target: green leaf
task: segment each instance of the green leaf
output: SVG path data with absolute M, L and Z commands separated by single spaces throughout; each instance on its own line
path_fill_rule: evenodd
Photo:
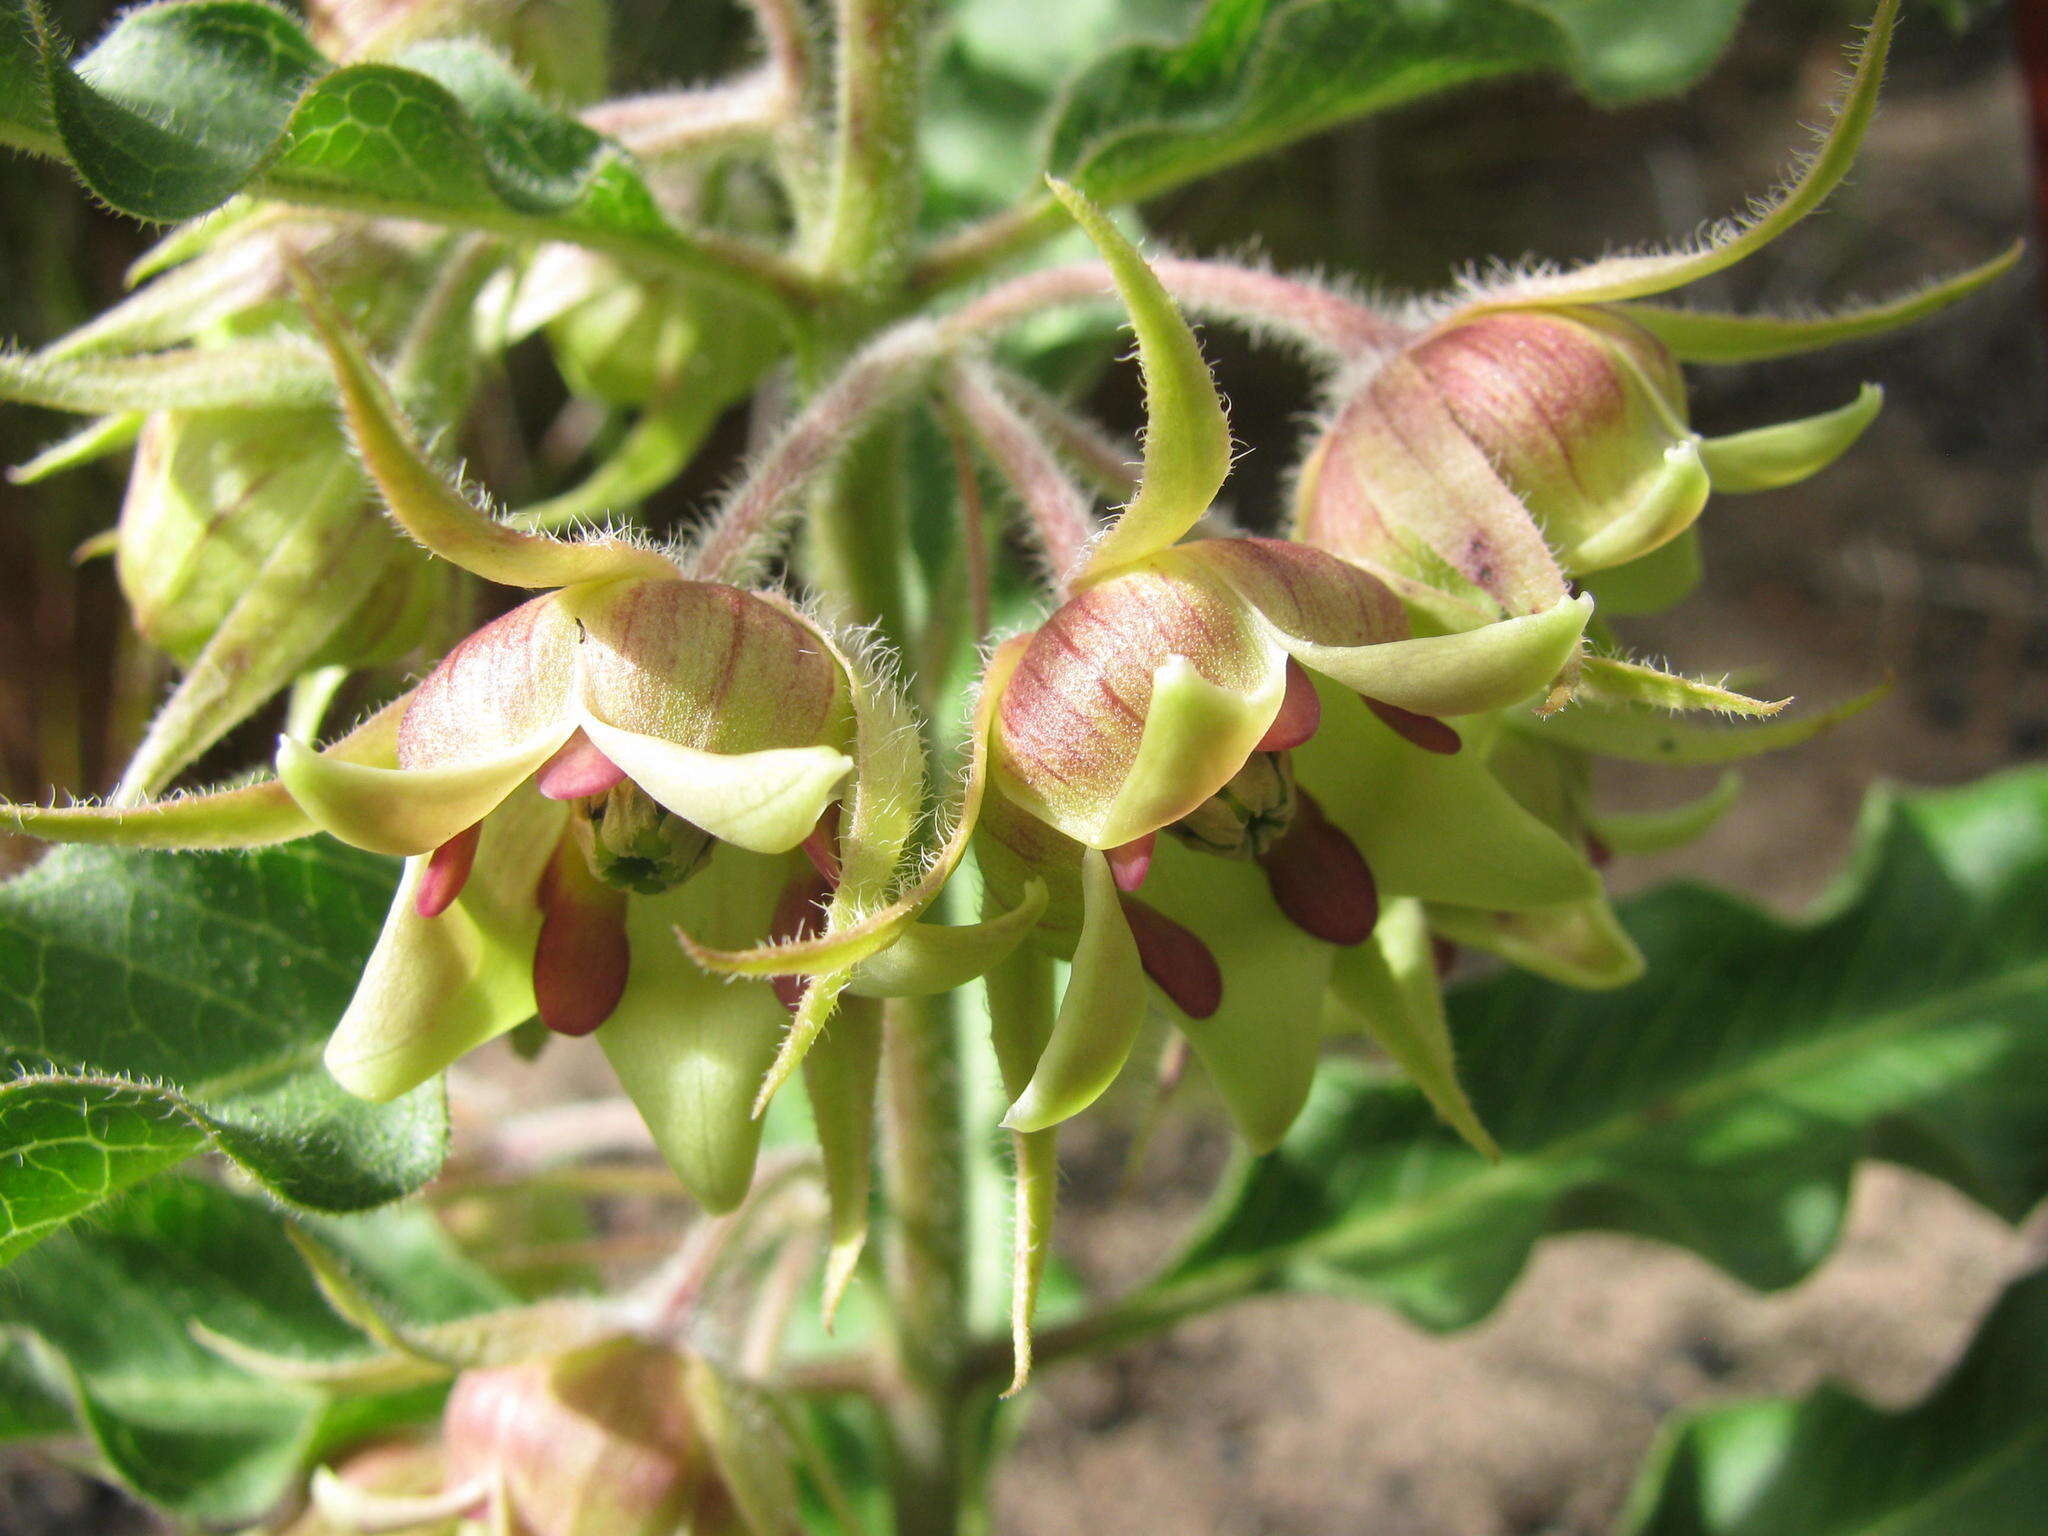
M 196 1521 L 241 1522 L 261 1516 L 315 1460 L 351 1441 L 434 1415 L 438 1390 L 359 1395 L 343 1401 L 312 1387 L 252 1375 L 201 1344 L 196 1332 L 208 1331 L 297 1359 L 343 1358 L 364 1353 L 364 1339 L 329 1309 L 285 1234 L 283 1218 L 262 1200 L 173 1175 L 101 1208 L 96 1221 L 59 1234 L 16 1261 L 0 1293 L 0 1325 L 37 1340 L 38 1352 L 21 1345 L 0 1356 L 0 1383 L 11 1403 L 15 1377 L 39 1392 L 18 1415 L 0 1411 L 0 1433 L 37 1434 L 61 1428 L 84 1431 L 109 1474 L 158 1506 Z M 457 1293 L 478 1305 L 502 1305 L 505 1295 L 453 1254 L 429 1218 L 415 1210 L 322 1224 L 324 1236 L 345 1232 L 348 1251 L 367 1271 L 375 1252 L 379 1293 L 398 1307 L 452 1309 Z M 61 1399 L 44 1379 L 53 1373 L 70 1401 L 62 1426 L 51 1421 Z
M 1050 128 L 1046 168 L 1105 202 L 1137 199 L 1336 124 L 1479 79 L 1535 70 L 1562 71 L 1597 102 L 1615 104 L 1678 91 L 1701 75 L 1729 42 L 1741 0 L 1332 0 L 1213 0 L 1186 40 L 1174 46 L 1139 44 L 1112 49 L 1073 80 Z
M 74 68 L 46 34 L 29 62 L 11 40 L 30 28 L 26 0 L 0 0 L 0 86 L 27 66 L 36 78 L 8 97 L 50 100 L 58 147 L 88 188 L 121 213 L 163 222 L 197 217 L 240 193 L 573 241 L 664 272 L 695 275 L 773 308 L 783 306 L 797 280 L 763 251 L 750 263 L 731 261 L 665 219 L 633 159 L 619 145 L 537 100 L 495 53 L 469 42 L 420 43 L 393 61 L 335 67 L 287 14 L 250 0 L 190 0 L 130 10 Z
M 1624 1231 L 1685 1245 L 1752 1286 L 1784 1287 L 1812 1271 L 1837 1239 L 1854 1161 L 1877 1154 L 1940 1177 L 1999 1215 L 2018 1220 L 2048 1188 L 2048 775 L 2029 770 L 1945 793 L 1874 797 L 1854 874 L 1823 910 L 1801 923 L 1780 920 L 1724 894 L 1679 885 L 1627 904 L 1625 922 L 1649 959 L 1644 980 L 1614 992 L 1586 995 L 1513 973 L 1459 990 L 1451 1002 L 1457 1057 L 1474 1109 L 1505 1152 L 1492 1167 L 1438 1124 L 1418 1093 L 1358 1070 L 1325 1070 L 1307 1110 L 1279 1151 L 1245 1166 L 1190 1249 L 1154 1288 L 1146 1304 L 1295 1286 L 1370 1296 L 1435 1329 L 1468 1325 L 1498 1303 L 1543 1234 L 1586 1227 Z
M 1903 1412 L 1885 1413 L 1829 1384 L 1803 1399 L 1745 1404 L 1696 1414 L 1665 1436 L 1633 1496 L 1621 1528 L 1632 1536 L 2033 1536 L 2048 1508 L 2048 1271 L 2038 1270 L 2011 1285 L 1988 1316 L 1961 1362 L 1925 1401 Z
M 0 1065 L 30 1075 L 0 1091 L 0 1259 L 153 1172 L 210 1145 L 232 1157 L 278 1196 L 312 1208 L 351 1211 L 389 1201 L 418 1187 L 437 1170 L 444 1151 L 447 1118 L 438 1090 L 429 1086 L 390 1105 L 373 1106 L 346 1095 L 326 1074 L 319 1057 L 379 929 L 393 881 L 389 862 L 324 842 L 307 841 L 250 855 L 137 853 L 93 848 L 62 849 L 0 888 Z

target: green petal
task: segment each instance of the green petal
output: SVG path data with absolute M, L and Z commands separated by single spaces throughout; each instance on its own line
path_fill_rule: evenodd
M 1629 302 L 1617 307 L 1626 317 L 1653 333 L 1682 361 L 1727 364 L 1773 359 L 1831 347 L 1850 341 L 1879 336 L 1936 313 L 1978 291 L 2015 266 L 2025 251 L 2025 241 L 2017 241 L 1987 262 L 1885 302 L 1813 316 L 1796 317 L 1732 315 Z
M 1016 906 L 978 923 L 958 925 L 910 923 L 885 947 L 856 966 L 848 988 L 854 995 L 872 998 L 926 996 L 953 990 L 983 975 L 1010 953 L 1033 928 L 1046 907 L 1047 890 L 1043 881 L 1029 880 Z
M 757 1091 L 775 1055 L 789 1016 L 766 982 L 733 982 L 703 973 L 674 943 L 671 930 L 680 922 L 725 940 L 765 931 L 791 862 L 718 850 L 710 867 L 686 885 L 661 898 L 633 898 L 627 907 L 632 963 L 625 995 L 595 1036 L 667 1162 L 695 1198 L 714 1213 L 730 1210 L 744 1198 L 751 1180 L 762 1131 L 753 1109 Z
M 1160 1003 L 1190 1042 L 1222 1098 L 1236 1130 L 1255 1154 L 1267 1151 L 1279 1143 L 1306 1101 L 1322 1045 L 1321 1019 L 1315 1001 L 1323 993 L 1339 950 L 1291 924 L 1273 901 L 1264 873 L 1255 865 L 1206 855 L 1162 838 L 1143 899 L 1199 937 L 1214 956 L 1224 979 L 1220 1006 L 1208 1019 L 1192 1019 L 1162 997 Z
M 531 895 L 567 817 L 564 809 L 528 792 L 484 823 L 470 879 L 455 902 L 436 918 L 420 918 L 412 901 L 429 862 L 423 857 L 410 860 L 382 932 L 347 1009 L 326 1047 L 325 1062 L 332 1076 L 350 1093 L 381 1103 L 436 1075 L 462 1055 L 533 1015 L 532 967 L 541 914 Z
M 1166 825 L 1195 809 L 1226 784 L 1242 767 L 1279 712 L 1286 686 L 1284 658 L 1276 647 L 1270 655 L 1266 678 L 1256 693 L 1245 693 L 1207 681 L 1186 657 L 1170 656 L 1155 669 L 1151 698 L 1137 752 L 1115 797 L 1089 825 L 1081 828 L 1049 814 L 1044 818 L 1093 848 L 1113 849 Z
M 880 1006 L 872 1001 L 857 999 L 844 1002 L 831 1026 L 818 1039 L 803 1060 L 804 1080 L 823 1159 L 829 1206 L 829 1243 L 826 1259 L 821 1312 L 829 1332 L 841 1298 L 852 1279 L 867 1236 L 881 1035 Z
M 1337 953 L 1331 980 L 1333 1010 L 1345 1027 L 1368 1032 L 1426 1096 L 1441 1118 L 1482 1154 L 1497 1162 L 1501 1150 L 1478 1118 L 1457 1074 L 1454 1042 L 1446 1019 L 1430 936 L 1420 903 L 1405 900 L 1390 903 L 1383 911 L 1371 941 Z
M 1648 706 L 1578 703 L 1547 718 L 1516 719 L 1511 725 L 1539 739 L 1597 755 L 1629 761 L 1687 766 L 1715 765 L 1738 761 L 1801 743 L 1864 711 L 1891 690 L 1889 683 L 1847 701 L 1813 713 L 1761 722 L 1712 725 L 1685 720 Z
M 1575 572 L 1590 572 L 1631 562 L 1659 548 L 1692 526 L 1706 505 L 1712 487 L 1699 440 L 1687 436 L 1665 448 L 1662 464 L 1637 501 L 1560 555 L 1565 567 Z
M 709 752 L 614 727 L 585 715 L 582 727 L 599 749 L 658 804 L 723 841 L 757 853 L 773 854 L 795 849 L 812 830 L 854 763 L 846 754 L 825 746 L 771 749 L 738 755 Z
M 1768 245 L 1815 209 L 1836 187 L 1850 169 L 1875 108 L 1900 0 L 1880 0 L 1848 89 L 1820 146 L 1781 192 L 1759 212 L 1711 238 L 1695 251 L 1614 256 L 1565 273 L 1538 275 L 1510 283 L 1486 296 L 1479 308 L 1503 308 L 1535 302 L 1581 304 L 1613 302 L 1665 292 L 1726 269 Z
M 1148 989 L 1134 938 L 1121 910 L 1118 893 L 1104 855 L 1092 849 L 1083 853 L 1084 922 L 1057 1017 L 1034 1073 L 1002 1122 L 1006 1128 L 1023 1132 L 1043 1131 L 1088 1107 L 1118 1075 L 1133 1046 L 1145 1015 Z
M 491 518 L 448 484 L 426 455 L 390 392 L 330 304 L 297 272 L 298 295 L 328 353 L 352 439 L 395 520 L 429 550 L 483 578 L 510 586 L 540 588 L 632 576 L 674 579 L 678 573 L 674 563 L 656 552 L 613 538 L 573 544 L 521 530 Z
M 1644 959 L 1604 898 L 1521 912 L 1493 912 L 1433 904 L 1427 909 L 1431 928 L 1452 941 L 1490 952 L 1517 966 L 1564 985 L 1597 991 L 1624 986 L 1643 975 Z
M 1414 712 L 1442 716 L 1476 713 L 1515 704 L 1547 689 L 1572 656 L 1594 607 L 1590 597 L 1564 598 L 1542 613 L 1502 620 L 1454 634 L 1346 648 L 1316 645 L 1275 631 L 1279 642 L 1302 664 L 1360 693 Z
M 1690 843 L 1710 829 L 1732 805 L 1743 787 L 1741 773 L 1731 770 L 1722 773 L 1713 790 L 1694 800 L 1667 810 L 1600 814 L 1590 813 L 1585 817 L 1590 830 L 1613 853 L 1625 855 L 1640 855 L 1664 851 Z
M 1104 255 L 1131 318 L 1146 392 L 1147 417 L 1140 488 L 1116 522 L 1093 547 L 1075 581 L 1091 580 L 1173 543 L 1207 511 L 1229 471 L 1231 448 L 1228 424 L 1211 375 L 1192 331 L 1134 247 L 1084 195 L 1063 183 L 1049 179 L 1050 188 Z
M 350 762 L 289 737 L 280 738 L 276 762 L 279 778 L 316 825 L 345 842 L 375 852 L 408 856 L 425 854 L 483 819 L 559 748 L 572 729 L 565 719 L 557 731 L 534 738 L 499 757 L 467 765 L 428 769 L 383 768 Z
M 1881 409 L 1884 394 L 1878 385 L 1865 384 L 1851 404 L 1809 417 L 1701 442 L 1700 456 L 1716 491 L 1739 494 L 1771 490 L 1795 484 L 1826 468 L 1861 436 Z
M 1320 731 L 1293 755 L 1297 779 L 1362 852 L 1385 898 L 1407 895 L 1487 907 L 1524 908 L 1590 897 L 1600 892 L 1599 877 L 1577 850 L 1517 803 L 1491 773 L 1474 745 L 1450 757 L 1422 751 L 1383 726 L 1359 701 L 1327 683 L 1318 685 L 1324 706 Z

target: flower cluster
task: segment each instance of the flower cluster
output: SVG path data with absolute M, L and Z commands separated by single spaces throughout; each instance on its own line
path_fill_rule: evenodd
M 270 780 L 184 799 L 14 813 L 37 836 L 165 847 L 233 847 L 317 833 L 406 861 L 387 921 L 325 1056 L 344 1089 L 378 1102 L 414 1091 L 468 1051 L 534 1019 L 556 1036 L 593 1036 L 684 1184 L 711 1210 L 734 1208 L 750 1188 L 767 1100 L 805 1067 L 833 1199 L 832 1294 L 850 1277 L 864 1230 L 879 1043 L 872 1000 L 944 992 L 982 977 L 1021 1179 L 1018 1326 L 1028 1321 L 1051 1207 L 1051 1133 L 1111 1087 L 1154 1016 L 1184 1034 L 1249 1148 L 1271 1149 L 1297 1119 L 1329 1035 L 1370 1033 L 1481 1153 L 1498 1151 L 1460 1086 L 1438 978 L 1446 951 L 1467 945 L 1575 986 L 1620 985 L 1642 962 L 1605 901 L 1603 859 L 1698 832 L 1731 791 L 1657 818 L 1603 816 L 1589 794 L 1598 755 L 1718 762 L 1811 734 L 1834 715 L 1734 731 L 1667 719 L 1668 710 L 1765 717 L 1780 708 L 1628 659 L 1606 620 L 1675 602 L 1697 576 L 1695 524 L 1712 496 L 1793 485 L 1849 448 L 1880 406 L 1874 387 L 1835 412 L 1714 439 L 1691 429 L 1683 365 L 1771 357 L 1886 330 L 1971 292 L 1999 263 L 1883 307 L 1796 322 L 1700 313 L 1649 301 L 1744 258 L 1816 207 L 1846 172 L 1878 87 L 1883 33 L 1876 34 L 1827 142 L 1772 205 L 1690 250 L 1515 274 L 1395 313 L 1351 312 L 1285 538 L 1233 533 L 1214 514 L 1232 457 L 1225 407 L 1167 280 L 1079 193 L 1054 189 L 1096 247 L 1135 332 L 1149 415 L 1136 493 L 1102 530 L 1001 400 L 965 412 L 1034 515 L 1060 569 L 1038 622 L 990 649 L 968 735 L 966 780 L 944 835 L 919 840 L 928 778 L 922 734 L 882 655 L 778 590 L 735 583 L 809 473 L 899 397 L 905 378 L 974 340 L 971 328 L 915 324 L 871 347 L 794 429 L 747 516 L 693 553 L 599 532 L 568 540 L 540 530 L 574 515 L 495 520 L 440 473 L 410 422 L 414 396 L 371 364 L 340 303 L 388 344 L 361 280 L 364 250 L 299 277 L 293 335 L 314 337 L 344 417 L 159 410 L 147 416 L 118 546 L 123 581 L 145 633 L 196 667 L 282 605 L 305 602 L 274 667 L 143 775 L 149 789 L 275 686 L 330 657 L 389 657 L 419 638 L 420 595 L 452 570 L 532 594 L 452 647 L 413 688 L 326 748 L 289 729 Z M 583 392 L 646 410 L 669 455 L 761 376 L 778 343 L 583 257 L 554 252 L 506 283 L 514 333 L 543 328 Z M 457 1397 L 515 1504 L 517 1444 L 486 1424 L 482 1393 L 560 1398 L 582 1366 Z M 970 855 L 984 883 L 984 919 L 945 927 L 923 919 Z M 435 286 L 463 337 L 492 266 L 451 261 Z M 645 1468 L 662 1508 L 697 1497 L 669 1444 Z M 370 485 L 411 545 L 366 514 Z M 1347 302 L 1301 286 L 1319 317 Z M 643 1350 L 633 1369 L 681 1368 Z

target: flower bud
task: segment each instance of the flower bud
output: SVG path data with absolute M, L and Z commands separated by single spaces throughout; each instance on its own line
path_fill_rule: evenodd
M 424 597 L 438 588 L 425 558 L 386 529 L 332 419 L 326 412 L 286 410 L 159 412 L 149 417 L 140 438 L 117 533 L 115 569 L 139 633 L 182 663 L 191 664 L 238 606 L 276 579 L 272 558 L 290 537 L 325 532 L 336 549 L 351 547 L 364 527 L 377 535 L 367 554 L 375 573 L 369 582 L 304 583 L 288 594 L 292 604 L 324 607 L 332 615 L 331 637 L 320 651 L 301 659 L 300 671 L 333 659 L 362 663 L 396 658 L 417 644 L 426 624 Z
M 1284 754 L 1260 752 L 1248 759 L 1244 768 L 1213 796 L 1167 829 L 1191 847 L 1229 858 L 1254 860 L 1266 854 L 1290 827 L 1296 808 L 1296 789 Z
M 543 96 L 577 105 L 601 98 L 606 86 L 609 9 L 599 0 L 311 0 L 306 8 L 311 32 L 321 50 L 343 61 L 391 57 L 411 45 L 435 39 L 481 36 L 506 54 Z
M 622 1337 L 519 1365 L 466 1372 L 456 1382 L 443 1417 L 450 1485 L 479 1484 L 503 1502 L 507 1528 L 536 1536 L 738 1536 L 747 1529 L 691 1411 L 686 1359 L 671 1349 Z

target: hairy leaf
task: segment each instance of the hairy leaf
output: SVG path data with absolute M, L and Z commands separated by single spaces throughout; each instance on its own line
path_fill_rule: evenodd
M 2029 1536 L 2040 1530 L 2048 1501 L 2048 1270 L 2038 1270 L 2011 1285 L 1985 1320 L 1963 1359 L 1923 1403 L 1899 1413 L 1884 1413 L 1831 1384 L 1800 1400 L 1761 1402 L 1708 1410 L 1679 1424 L 1653 1455 L 1621 1526 L 1628 1536 Z
M 207 1331 L 298 1360 L 345 1358 L 363 1353 L 364 1339 L 330 1309 L 285 1234 L 283 1218 L 264 1201 L 172 1175 L 101 1208 L 96 1220 L 55 1236 L 18 1260 L 0 1290 L 0 1326 L 35 1341 L 0 1354 L 0 1389 L 19 1382 L 34 1394 L 12 1418 L 0 1413 L 0 1436 L 52 1433 L 53 1410 L 70 1398 L 63 1426 L 84 1432 L 111 1476 L 174 1514 L 211 1522 L 247 1521 L 264 1513 L 314 1461 L 350 1441 L 434 1414 L 438 1390 L 360 1395 L 343 1402 L 312 1386 L 254 1376 L 200 1342 Z M 504 1303 L 506 1295 L 454 1254 L 428 1217 L 416 1210 L 324 1222 L 322 1235 L 346 1247 L 366 1271 L 374 1252 L 378 1295 L 403 1316 L 432 1317 Z M 61 1379 L 61 1398 L 45 1377 Z M 38 1370 L 38 1353 L 55 1369 Z
M 372 1106 L 347 1095 L 327 1075 L 319 1057 L 379 929 L 394 877 L 389 862 L 327 843 L 307 841 L 250 855 L 137 853 L 93 848 L 62 849 L 0 888 L 0 1064 L 24 1076 L 0 1090 L 0 1260 L 168 1164 L 210 1145 L 230 1155 L 274 1192 L 298 1204 L 325 1210 L 359 1209 L 397 1198 L 432 1177 L 443 1155 L 447 1123 L 438 1090 L 430 1086 L 387 1106 Z
M 1214 0 L 1185 40 L 1177 45 L 1134 44 L 1105 53 L 1074 80 L 1057 110 L 1048 139 L 1047 168 L 1104 202 L 1140 198 L 1346 120 L 1479 79 L 1534 70 L 1559 70 L 1596 101 L 1612 104 L 1678 91 L 1702 74 L 1726 44 L 1741 8 L 1738 0 L 1265 0 Z
M 145 6 L 129 12 L 74 67 L 47 31 L 28 60 L 18 40 L 34 31 L 27 0 L 0 0 L 0 78 L 22 143 L 38 133 L 34 102 L 49 101 L 57 148 L 91 190 L 118 211 L 157 222 L 193 218 L 243 191 L 278 199 L 446 222 L 584 244 L 663 271 L 706 277 L 771 305 L 778 301 L 774 279 L 736 270 L 664 218 L 633 159 L 615 143 L 536 99 L 496 54 L 468 42 L 419 43 L 396 61 L 334 66 L 284 12 L 251 0 L 201 0 Z
M 1624 919 L 1649 960 L 1645 979 L 1617 992 L 1587 995 L 1511 973 L 1457 991 L 1451 1013 L 1461 1071 L 1478 1116 L 1496 1135 L 1505 1157 L 1491 1166 L 1442 1128 L 1417 1093 L 1361 1071 L 1326 1071 L 1307 1110 L 1279 1151 L 1246 1165 L 1194 1244 L 1157 1286 L 1163 1304 L 1212 1289 L 1304 1287 L 1370 1295 L 1437 1329 L 1470 1324 L 1502 1299 L 1539 1237 L 1579 1227 L 1627 1231 L 1684 1245 L 1753 1286 L 1787 1286 L 1811 1271 L 1836 1241 L 1856 1158 L 1881 1155 L 1944 1179 L 1996 1213 L 2015 1220 L 2048 1191 L 2048 775 L 2028 770 L 1947 792 L 1873 798 L 1862 851 L 1842 891 L 1807 921 L 1786 923 L 1724 894 L 1679 885 L 1628 903 Z

